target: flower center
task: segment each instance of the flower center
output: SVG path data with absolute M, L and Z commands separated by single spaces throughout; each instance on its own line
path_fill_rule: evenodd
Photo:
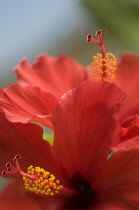
M 88 209 L 89 206 L 91 205 L 91 206 L 95 205 L 96 199 L 96 193 L 94 189 L 92 189 L 92 187 L 87 181 L 80 173 L 81 172 L 76 172 L 70 179 L 73 185 L 73 188 L 79 193 L 77 194 L 72 196 L 65 205 L 64 208 L 65 209 Z
M 91 205 L 95 204 L 96 197 L 96 193 L 92 188 L 91 186 L 81 174 L 77 172 L 70 179 L 71 184 L 71 188 L 63 187 L 65 186 L 61 185 L 59 180 L 57 180 L 55 176 L 49 172 L 44 170 L 43 168 L 30 166 L 29 166 L 26 174 L 21 168 L 20 163 L 21 155 L 17 154 L 13 159 L 14 164 L 15 162 L 15 166 L 13 166 L 9 161 L 6 165 L 6 170 L 3 171 L 2 174 L 4 176 L 11 174 L 19 174 L 23 176 L 24 186 L 25 184 L 25 189 L 33 192 L 39 194 L 54 196 L 56 194 L 61 193 L 61 195 L 67 196 L 67 199 L 64 205 L 64 209 L 85 209 Z
M 87 41 L 90 42 L 92 42 L 100 46 L 101 54 L 98 53 L 97 55 L 93 57 L 94 61 L 93 65 L 94 67 L 94 79 L 98 81 L 109 81 L 109 82 L 113 80 L 115 76 L 114 71 L 115 73 L 116 67 L 116 60 L 115 56 L 111 53 L 105 53 L 105 49 L 103 44 L 104 34 L 107 31 L 105 30 L 101 30 L 96 32 L 96 36 L 98 37 L 98 40 L 95 40 L 92 35 L 88 35 L 87 37 Z
M 60 185 L 60 181 L 56 179 L 56 177 L 52 174 L 51 173 L 46 171 L 43 168 L 30 166 L 29 165 L 27 173 L 23 172 L 22 168 L 21 170 L 19 159 L 21 158 L 21 155 L 16 155 L 13 160 L 16 164 L 15 168 L 9 161 L 6 165 L 6 169 L 8 170 L 4 170 L 2 173 L 3 176 L 5 176 L 8 174 L 19 174 L 23 176 L 23 180 L 25 185 L 25 189 L 28 190 L 33 191 L 33 192 L 42 194 L 49 195 L 53 196 L 54 194 L 58 194 L 60 189 L 64 188 L 62 187 L 64 186 Z

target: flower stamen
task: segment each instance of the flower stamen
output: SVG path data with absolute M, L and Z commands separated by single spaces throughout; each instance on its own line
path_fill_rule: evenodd
M 2 173 L 3 176 L 5 176 L 8 174 L 19 174 L 23 176 L 24 186 L 25 184 L 25 189 L 28 190 L 33 191 L 33 192 L 52 196 L 59 193 L 59 190 L 63 188 L 63 185 L 61 185 L 59 180 L 57 180 L 55 176 L 49 172 L 44 170 L 43 168 L 37 167 L 33 167 L 32 165 L 28 167 L 27 173 L 23 172 L 23 171 L 21 168 L 19 160 L 21 157 L 21 155 L 16 155 L 13 160 L 16 164 L 16 166 L 12 166 L 12 165 L 9 161 L 6 165 L 6 171 L 5 169 Z
M 97 53 L 97 56 L 93 56 L 94 62 L 93 64 L 94 68 L 94 74 L 95 72 L 94 79 L 98 81 L 104 80 L 102 81 L 109 81 L 109 82 L 113 80 L 115 78 L 115 74 L 114 73 L 116 69 L 116 63 L 115 59 L 116 60 L 115 56 L 111 53 L 106 53 L 105 58 L 102 58 L 102 54 Z M 105 72 L 105 76 L 104 74 Z
M 42 168 L 38 167 L 33 167 L 32 165 L 28 167 L 27 175 L 31 176 L 30 178 L 24 174 L 23 179 L 25 183 L 25 189 L 32 191 L 36 193 L 45 194 L 45 195 L 49 195 L 53 196 L 54 194 L 58 194 L 60 189 L 64 187 L 61 185 L 59 180 L 56 180 L 56 177 L 52 174 L 51 173 L 46 171 Z
M 107 81 L 111 82 L 115 77 L 115 75 L 114 73 L 116 69 L 116 60 L 115 56 L 111 53 L 105 53 L 105 49 L 103 44 L 104 34 L 105 32 L 106 34 L 106 30 L 102 29 L 102 30 L 96 32 L 96 36 L 98 37 L 98 40 L 95 40 L 92 35 L 88 35 L 87 37 L 87 41 L 90 42 L 92 42 L 100 46 L 101 54 L 97 53 L 97 55 L 95 56 L 93 56 L 94 64 L 93 62 L 94 70 L 94 74 L 95 72 L 94 78 L 95 80 L 100 81 Z

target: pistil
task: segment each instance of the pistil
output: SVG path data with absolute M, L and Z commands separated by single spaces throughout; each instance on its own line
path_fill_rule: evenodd
M 48 195 L 52 196 L 59 193 L 59 191 L 61 191 L 68 194 L 77 194 L 77 192 L 75 190 L 65 187 L 64 186 L 60 184 L 60 182 L 54 175 L 47 171 L 42 168 L 38 167 L 29 166 L 26 174 L 21 168 L 19 159 L 21 159 L 21 154 L 20 156 L 19 154 L 14 157 L 13 162 L 15 162 L 16 166 L 13 166 L 9 161 L 6 165 L 6 170 L 3 171 L 2 174 L 4 176 L 11 174 L 19 174 L 23 176 L 24 185 L 26 190 L 29 190 L 35 193 L 39 193 L 41 194 Z
M 97 35 L 98 40 L 95 40 L 92 35 L 88 35 L 87 37 L 87 41 L 90 42 L 92 42 L 96 44 L 100 47 L 101 53 L 100 55 L 98 52 L 97 56 L 95 56 L 93 57 L 94 61 L 93 66 L 94 66 L 94 70 L 95 76 L 94 74 L 94 79 L 98 81 L 109 81 L 109 82 L 114 79 L 115 75 L 114 76 L 114 72 L 116 69 L 116 61 L 115 56 L 111 53 L 105 53 L 105 48 L 103 43 L 104 41 L 104 33 L 106 33 L 106 30 L 103 29 L 96 32 L 96 37 Z

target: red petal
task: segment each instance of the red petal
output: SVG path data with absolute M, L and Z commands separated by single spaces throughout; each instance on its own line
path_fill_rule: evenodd
M 46 210 L 48 209 L 52 210 L 57 209 L 61 210 L 63 206 L 63 204 L 66 200 L 66 196 L 64 199 L 58 195 L 53 196 L 49 196 L 32 193 L 31 192 L 27 193 L 28 191 L 25 190 L 23 191 L 19 182 L 13 182 L 6 186 L 5 189 L 1 192 L 0 197 L 0 206 L 1 210 L 39 210 L 37 209 Z
M 64 180 L 65 175 L 62 168 L 58 165 L 56 161 L 53 157 L 51 153 L 51 148 L 50 144 L 46 141 L 42 139 L 43 131 L 41 127 L 35 124 L 27 123 L 29 124 L 13 123 L 9 122 L 5 117 L 3 113 L 0 113 L 0 158 L 1 162 L 0 167 L 0 171 L 5 170 L 5 165 L 7 162 L 11 162 L 12 160 L 16 154 L 20 154 L 22 158 L 21 159 L 21 165 L 22 169 L 26 172 L 28 166 L 33 165 L 34 167 L 37 166 L 41 167 L 55 174 L 55 176 L 59 176 L 57 178 Z M 17 178 L 17 177 L 22 179 L 23 178 L 18 175 L 11 175 L 11 178 Z M 10 178 L 10 175 L 6 176 Z
M 31 200 L 30 199 L 25 197 L 22 192 L 19 186 L 19 183 L 15 182 L 11 183 L 0 193 L 0 209 L 3 210 L 38 210 L 38 206 Z
M 0 98 L 1 96 L 4 92 L 4 88 L 0 88 Z M 3 112 L 3 108 L 1 106 L 0 108 L 0 112 Z
M 98 196 L 100 196 L 100 201 L 97 201 L 104 204 L 106 203 L 118 205 L 125 206 L 125 209 L 139 209 L 139 175 L 138 177 L 139 171 L 139 150 L 135 149 L 134 150 L 115 153 L 107 162 L 107 163 L 102 170 L 96 181 L 92 186 L 92 187 L 98 191 Z
M 117 135 L 119 128 L 116 123 L 112 116 L 114 112 L 117 107 L 122 101 L 125 96 L 121 90 L 117 88 L 114 84 L 97 82 L 90 81 L 86 81 L 79 85 L 78 87 L 71 91 L 67 92 L 67 94 L 63 95 L 62 99 L 54 111 L 52 118 L 54 126 L 55 133 L 55 137 L 53 149 L 54 153 L 56 157 L 63 165 L 71 176 L 76 172 L 81 172 L 84 176 L 93 178 L 97 175 L 99 168 L 103 165 L 107 158 L 106 154 L 109 150 L 110 142 L 114 140 Z
M 61 195 L 47 196 L 48 195 L 41 196 L 35 195 L 37 196 L 32 198 L 34 199 L 36 204 L 38 205 L 39 209 L 40 210 L 65 210 L 65 208 L 63 207 L 66 202 L 68 201 L 68 197 L 64 196 L 62 197 Z
M 137 115 L 135 119 L 133 122 L 132 122 L 128 128 L 122 128 L 122 130 L 121 139 L 113 146 L 112 150 L 123 150 L 131 148 L 136 148 L 138 147 L 139 149 L 139 118 Z
M 85 68 L 80 65 L 73 60 L 72 58 L 64 56 L 56 57 L 57 58 L 46 55 L 43 55 L 38 58 L 38 60 L 35 64 L 31 65 L 29 64 L 27 60 L 22 61 L 19 66 L 16 67 L 14 71 L 17 73 L 18 80 L 20 84 L 24 84 L 28 85 L 37 86 L 41 88 L 41 89 L 49 92 L 53 95 L 58 98 L 65 92 L 70 89 L 71 89 L 76 86 L 79 82 L 84 80 L 86 79 L 86 75 Z
M 127 209 L 127 204 L 126 206 L 126 209 L 125 208 L 125 206 L 121 206 L 121 202 L 120 204 L 114 204 L 116 203 L 112 204 L 103 204 L 96 207 L 96 209 L 97 210 L 134 210 L 132 209 L 128 209 L 130 208 Z M 94 210 L 95 209 L 93 206 L 92 209 L 90 208 L 89 210 Z
M 2 109 L 3 107 L 7 119 L 13 122 L 18 122 L 27 123 L 32 120 L 42 124 L 48 127 L 52 128 L 52 125 L 48 115 L 51 113 L 57 103 L 57 99 L 49 93 L 45 92 L 39 88 L 38 87 L 24 86 L 17 84 L 10 86 L 4 90 L 4 92 L 1 97 L 0 100 L 0 105 Z
M 121 122 L 123 126 L 127 124 L 127 122 L 133 120 L 136 114 L 139 114 L 139 56 L 132 54 L 126 53 L 124 54 L 123 54 L 117 66 L 116 76 L 115 79 L 115 83 L 122 89 L 126 91 L 128 95 L 127 99 L 121 108 L 120 113 L 119 112 L 120 116 Z

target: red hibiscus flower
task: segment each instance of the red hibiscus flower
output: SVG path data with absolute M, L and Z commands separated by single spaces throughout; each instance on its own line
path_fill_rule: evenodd
M 109 81 L 114 79 L 115 78 L 114 82 L 123 90 L 126 91 L 127 95 L 126 99 L 122 105 L 120 109 L 118 114 L 121 126 L 122 126 L 121 130 L 121 134 L 119 140 L 113 145 L 112 149 L 117 150 L 139 147 L 139 120 L 137 114 L 139 114 L 139 98 L 138 100 L 139 84 L 138 82 L 139 78 L 139 56 L 137 56 L 127 53 L 123 54 L 121 60 L 119 60 L 117 65 L 116 66 L 115 57 L 110 53 L 105 54 L 105 49 L 103 43 L 103 35 L 106 31 L 105 30 L 101 30 L 96 33 L 97 37 L 98 37 L 98 41 L 95 40 L 92 36 L 93 35 L 88 35 L 87 40 L 87 41 L 95 43 L 100 46 L 101 52 L 103 54 L 97 54 L 97 56 L 94 56 L 93 71 L 91 71 L 92 67 L 91 65 L 88 70 L 88 74 L 90 79 L 93 78 L 98 81 L 102 80 L 104 81 L 108 80 Z M 117 71 L 115 72 L 116 68 L 114 67 L 117 67 Z
M 50 115 L 55 106 L 58 102 L 58 101 L 65 92 L 75 87 L 82 81 L 87 79 L 87 73 L 83 67 L 77 63 L 71 58 L 64 56 L 62 56 L 55 58 L 49 56 L 43 55 L 38 58 L 38 60 L 34 65 L 30 65 L 26 59 L 22 61 L 20 65 L 13 70 L 17 73 L 18 79 L 18 84 L 12 85 L 5 89 L 3 89 L 3 93 L 1 99 L 1 104 L 2 108 L 6 115 L 7 119 L 13 122 L 19 122 L 26 123 L 32 120 L 36 122 L 44 125 L 52 129 L 53 127 L 52 123 L 50 119 Z
M 132 53 L 124 53 L 116 65 L 114 56 L 110 53 L 105 54 L 105 49 L 103 43 L 103 35 L 106 31 L 107 30 L 102 30 L 95 33 L 98 37 L 98 41 L 95 40 L 92 36 L 93 35 L 89 35 L 87 41 L 95 43 L 99 45 L 101 50 L 102 56 L 102 57 L 105 61 L 105 58 L 107 62 L 103 61 L 104 66 L 103 67 L 98 65 L 100 63 L 97 63 L 100 58 L 99 57 L 100 53 L 97 57 L 95 55 L 94 61 L 95 59 L 93 70 L 92 69 L 92 65 L 88 67 L 88 75 L 89 79 L 94 78 L 94 73 L 96 72 L 100 74 L 103 70 L 103 73 L 102 77 L 104 80 L 111 77 L 114 79 L 114 83 L 127 93 L 127 97 L 119 112 L 119 116 L 120 120 L 122 126 L 129 126 L 129 123 L 135 118 L 136 114 L 139 114 L 139 98 L 138 100 L 139 84 L 138 82 L 139 78 L 139 56 L 131 54 Z M 116 72 L 115 70 L 114 66 L 115 68 L 116 66 Z
M 101 47 L 103 58 L 98 54 L 95 58 L 94 67 L 92 64 L 85 68 L 80 65 L 72 59 L 68 57 L 64 56 L 54 58 L 47 55 L 43 55 L 39 57 L 37 62 L 32 65 L 30 65 L 26 59 L 19 64 L 13 71 L 16 72 L 18 79 L 18 84 L 12 85 L 5 89 L 1 90 L 0 104 L 1 110 L 5 115 L 10 122 L 18 122 L 27 123 L 33 121 L 44 125 L 52 129 L 53 129 L 53 125 L 51 119 L 51 114 L 62 95 L 67 91 L 74 88 L 83 81 L 89 79 L 94 80 L 94 75 L 93 68 L 96 72 L 98 76 L 98 74 L 103 76 L 103 81 L 107 80 L 106 76 L 107 77 L 114 78 L 114 83 L 118 85 L 122 90 L 126 91 L 128 96 L 126 100 L 119 111 L 119 117 L 121 126 L 129 126 L 129 123 L 135 119 L 135 115 L 139 113 L 139 104 L 138 97 L 139 87 L 138 82 L 139 76 L 138 72 L 139 66 L 139 57 L 131 54 L 125 53 L 118 62 L 117 65 L 113 55 L 109 53 L 106 54 L 103 43 L 103 38 L 105 30 L 101 30 L 96 33 L 98 40 L 97 42 L 90 34 L 88 37 L 88 41 L 93 41 Z M 115 69 L 117 66 L 117 69 L 112 75 L 110 71 Z M 103 64 L 108 66 L 103 67 L 104 70 L 102 75 L 102 66 Z M 100 63 L 101 59 L 103 59 L 103 63 Z
M 46 141 L 42 139 L 42 130 L 40 126 L 29 123 L 25 124 L 9 122 L 1 112 L 0 131 L 0 141 L 1 145 L 0 149 L 1 159 L 1 163 L 0 168 L 3 169 L 6 162 L 6 170 L 2 173 L 13 180 L 1 193 L 0 198 L 0 205 L 3 210 L 22 209 L 45 209 L 60 210 L 71 209 L 75 210 L 80 209 L 101 210 L 120 209 L 139 209 L 139 149 L 133 149 L 126 151 L 116 152 L 109 160 L 107 157 L 111 144 L 119 138 L 120 130 L 120 125 L 117 119 L 117 114 L 118 108 L 125 98 L 125 94 L 113 84 L 106 82 L 85 81 L 76 88 L 65 93 L 50 116 L 54 126 L 55 137 L 53 147 Z M 13 162 L 8 162 L 13 158 Z M 28 167 L 28 173 L 25 173 Z

